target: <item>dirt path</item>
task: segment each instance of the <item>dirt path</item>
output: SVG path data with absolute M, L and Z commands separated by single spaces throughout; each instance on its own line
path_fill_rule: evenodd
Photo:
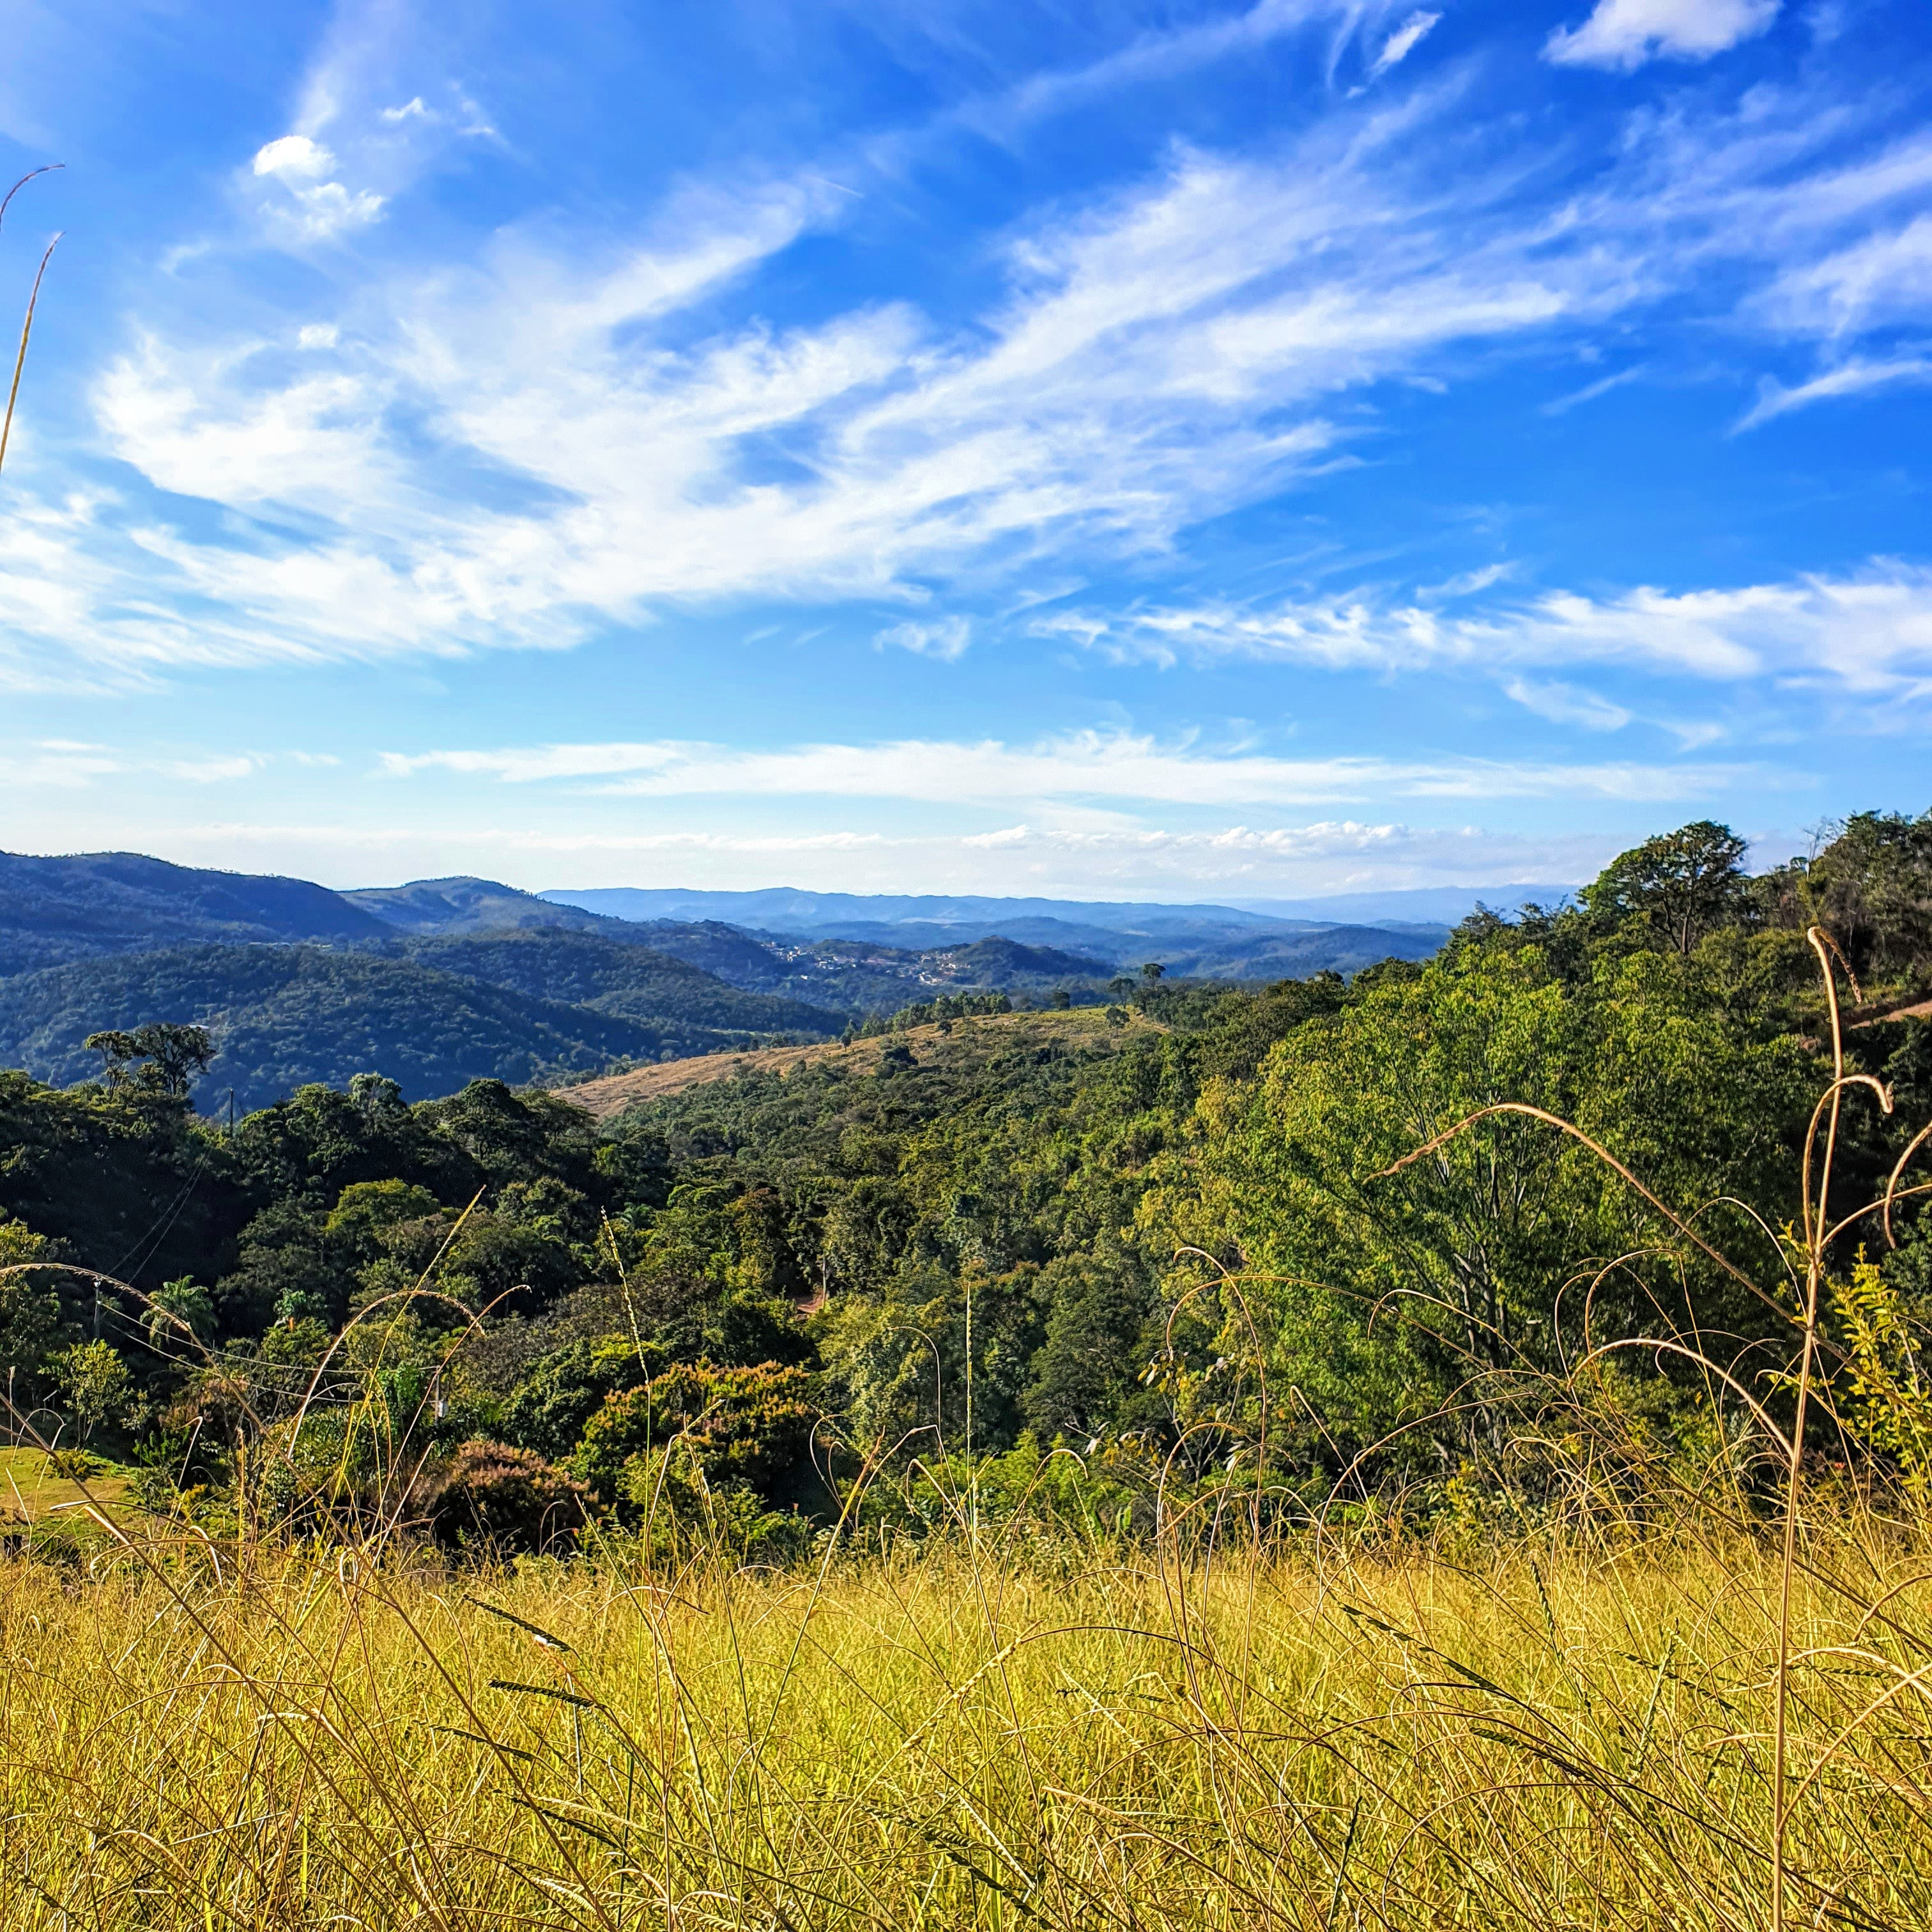
M 1925 999 L 1850 1022 L 1846 1030 L 1854 1030 L 1906 1018 L 1932 1016 L 1932 999 Z

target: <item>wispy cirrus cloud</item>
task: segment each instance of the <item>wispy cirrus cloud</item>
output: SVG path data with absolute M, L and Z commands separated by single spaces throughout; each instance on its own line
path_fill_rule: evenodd
M 1370 79 L 1376 78 L 1400 64 L 1418 46 L 1442 18 L 1439 11 L 1418 10 L 1411 14 L 1383 43 L 1370 69 Z
M 1314 29 L 1326 34 L 1328 44 L 1325 64 L 1330 76 L 1350 44 L 1369 44 L 1398 10 L 1402 0 L 1255 0 L 1252 4 L 1186 26 L 1140 32 L 1124 46 L 1091 61 L 1047 69 L 1004 88 L 974 94 L 913 136 L 926 140 L 958 126 L 1004 140 L 1030 124 L 1142 86 L 1168 84 L 1202 68 L 1257 53 L 1274 44 Z M 1394 64 L 1423 38 L 1428 28 L 1411 31 L 1424 17 L 1432 26 L 1440 15 L 1415 14 L 1383 43 L 1371 71 Z M 896 150 L 908 139 L 902 133 L 885 143 Z M 1395 41 L 1402 44 L 1394 59 L 1382 58 Z
M 1506 680 L 1503 688 L 1510 699 L 1550 722 L 1598 732 L 1620 731 L 1633 721 L 1631 711 L 1596 694 L 1559 680 L 1538 681 L 1518 676 Z
M 1401 822 L 1340 819 L 1291 826 L 1233 825 L 1205 831 L 1154 827 L 1082 829 L 1016 824 L 960 839 L 960 846 L 1007 862 L 1063 867 L 1077 877 L 1099 877 L 1144 887 L 1166 881 L 1212 881 L 1218 890 L 1258 896 L 1287 880 L 1306 883 L 1295 888 L 1318 894 L 1462 884 L 1492 887 L 1504 882 L 1588 878 L 1600 869 L 1614 850 L 1614 842 L 1600 836 L 1503 834 L 1476 827 L 1421 828 Z
M 1540 406 L 1542 415 L 1558 418 L 1574 409 L 1591 402 L 1642 378 L 1648 372 L 1646 364 L 1637 364 L 1599 379 Z
M 922 740 L 869 744 L 825 743 L 759 751 L 675 742 L 608 746 L 560 746 L 385 754 L 382 768 L 395 778 L 437 771 L 520 782 L 603 778 L 604 790 L 623 796 L 809 796 L 984 806 L 1102 800 L 1145 806 L 1295 806 L 1376 797 L 1487 800 L 1546 797 L 1670 800 L 1703 796 L 1736 780 L 1746 768 L 1732 766 L 1346 758 L 1295 759 L 1160 742 L 1134 732 L 1088 730 L 1028 744 Z
M 87 741 L 44 739 L 14 743 L 0 764 L 0 788 L 24 794 L 48 789 L 62 792 L 82 791 L 104 780 L 127 778 L 160 778 L 196 786 L 235 782 L 256 776 L 268 762 L 262 755 L 251 752 L 217 753 L 178 758 Z
M 303 320 L 300 358 L 266 338 L 145 332 L 98 379 L 94 405 L 107 446 L 158 489 L 238 513 L 242 522 L 189 535 L 158 507 L 137 518 L 106 502 L 40 561 L 1 558 L 14 650 L 131 668 L 556 646 L 706 599 L 907 599 L 932 580 L 1007 583 L 1093 556 L 1157 555 L 1192 525 L 1313 474 L 1366 428 L 1352 400 L 1477 344 L 1504 353 L 1652 301 L 1700 261 L 1725 254 L 1762 267 L 1752 327 L 1838 331 L 1913 302 L 1914 204 L 1932 199 L 1932 141 L 1845 159 L 1843 128 L 1786 102 L 1723 125 L 1644 124 L 1586 192 L 1558 202 L 1518 168 L 1492 168 L 1462 126 L 1468 75 L 1455 70 L 1370 104 L 1333 104 L 1286 143 L 1239 152 L 1174 149 L 1153 175 L 1019 225 L 999 244 L 1004 287 L 962 326 L 890 299 L 786 328 L 730 316 L 734 296 L 806 234 L 836 230 L 850 201 L 807 173 L 754 188 L 687 183 L 621 243 L 509 230 L 472 259 L 376 269 L 327 317 Z M 338 71 L 258 160 L 278 187 L 333 179 L 348 85 Z M 1466 149 L 1444 188 L 1444 144 Z
M 1895 698 L 1932 692 L 1932 568 L 1880 559 L 1855 574 L 1676 593 L 1646 586 L 1605 598 L 1564 590 L 1471 610 L 1400 602 L 1373 590 L 1342 598 L 1297 602 L 1146 605 L 1120 612 L 1069 610 L 1034 617 L 1035 630 L 1115 655 L 1174 664 L 1190 656 L 1273 658 L 1331 669 L 1414 672 L 1444 666 L 1494 670 L 1591 664 L 1623 667 L 1720 682 L 1770 677 Z
M 988 272 L 959 313 L 885 294 L 788 323 L 766 320 L 759 280 L 803 239 L 836 236 L 852 200 L 804 167 L 746 181 L 686 179 L 618 234 L 532 222 L 434 260 L 346 253 L 332 287 L 281 332 L 149 322 L 95 378 L 91 400 L 103 444 L 156 491 L 28 498 L 0 540 L 0 680 L 87 688 L 170 670 L 550 648 L 729 600 L 866 601 L 870 634 L 933 656 L 963 649 L 964 618 L 924 619 L 934 590 L 1014 592 L 1094 562 L 1166 556 L 1195 526 L 1313 477 L 1382 431 L 1388 385 L 1453 382 L 1462 356 L 1499 361 L 1673 298 L 1721 262 L 1737 338 L 1820 343 L 1828 366 L 1792 388 L 1767 387 L 1744 426 L 1882 385 L 1917 381 L 1922 356 L 1859 344 L 1931 309 L 1932 138 L 1866 139 L 1838 104 L 1770 90 L 1700 118 L 1646 110 L 1574 176 L 1559 158 L 1500 159 L 1471 128 L 1473 62 L 1410 77 L 1430 14 L 1394 6 L 1268 0 L 1002 92 L 1021 119 L 1306 33 L 1388 83 L 1359 102 L 1326 94 L 1293 133 L 1210 150 L 1177 142 L 1133 176 L 1042 207 L 978 239 Z M 1908 626 L 1870 583 L 1854 589 L 1880 634 L 1862 655 L 1815 586 L 1494 602 L 1456 624 L 1380 598 L 1294 612 L 1108 615 L 1109 648 L 1184 655 L 1214 634 L 1308 663 L 1460 662 L 1491 649 L 1516 666 L 1610 661 L 1703 666 L 1702 675 L 1782 674 L 1816 642 L 1832 676 L 1916 677 Z M 430 152 L 478 127 L 401 72 L 383 9 L 345 10 L 283 136 L 256 150 L 248 180 L 286 197 L 328 182 L 394 200 Z M 1573 35 L 1681 54 L 1750 27 L 1755 11 L 1604 4 Z M 1547 405 L 1556 413 L 1633 378 L 1642 364 Z
M 925 621 L 908 620 L 875 633 L 874 646 L 895 647 L 950 662 L 962 657 L 971 641 L 971 628 L 968 620 L 956 615 Z
M 1932 382 L 1932 356 L 1912 355 L 1884 358 L 1856 358 L 1827 370 L 1803 382 L 1785 387 L 1768 378 L 1762 382 L 1757 400 L 1734 427 L 1738 433 L 1791 412 L 1822 402 L 1903 386 L 1918 386 Z

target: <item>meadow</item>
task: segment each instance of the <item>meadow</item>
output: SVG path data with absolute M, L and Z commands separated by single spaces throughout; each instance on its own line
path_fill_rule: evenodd
M 1804 1523 L 1789 1610 L 1776 1540 L 1687 1520 L 1646 1537 L 1421 1544 L 1306 1534 L 1291 1549 L 1198 1553 L 958 1535 L 782 1572 L 740 1570 L 706 1557 L 655 1573 L 618 1559 L 464 1574 L 406 1554 L 218 1547 L 178 1535 L 104 1546 L 90 1575 L 18 1562 L 0 1566 L 5 1691 L 0 1707 L 0 1921 L 18 1928 L 671 1927 L 1755 1928 L 1772 1924 L 1775 1694 L 1781 1630 L 1791 1664 L 1783 1923 L 1904 1929 L 1928 1921 L 1927 1710 L 1932 1658 L 1927 1539 L 1838 1494 Z

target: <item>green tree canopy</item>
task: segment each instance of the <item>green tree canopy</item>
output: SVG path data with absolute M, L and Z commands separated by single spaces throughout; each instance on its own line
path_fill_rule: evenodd
M 1610 926 L 1636 920 L 1647 926 L 1654 941 L 1688 955 L 1703 938 L 1732 914 L 1744 899 L 1746 884 L 1743 866 L 1748 843 L 1723 825 L 1703 820 L 1653 838 L 1620 855 L 1578 896 L 1592 920 Z
M 111 1030 L 92 1034 L 82 1042 L 86 1048 L 103 1056 L 103 1083 L 112 1092 L 186 1103 L 194 1077 L 206 1071 L 214 1055 L 214 1044 L 209 1030 L 200 1026 L 154 1022 L 128 1030 Z

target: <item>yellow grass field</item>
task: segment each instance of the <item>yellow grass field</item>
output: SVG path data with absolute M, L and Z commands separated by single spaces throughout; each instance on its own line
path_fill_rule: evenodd
M 580 1563 L 478 1574 L 211 1546 L 192 1540 L 70 1568 L 15 1560 L 0 1566 L 4 1787 L 0 1802 L 0 1922 L 9 1928 L 1746 1928 L 1768 1925 L 1778 1556 L 1758 1544 L 1356 1553 L 1312 1545 L 1252 1570 L 957 1546 L 774 1576 L 710 1568 L 669 1578 Z M 1916 1540 L 1830 1521 L 1808 1535 L 1794 1615 L 1786 1924 L 1905 1930 L 1931 1922 L 1932 1562 Z

